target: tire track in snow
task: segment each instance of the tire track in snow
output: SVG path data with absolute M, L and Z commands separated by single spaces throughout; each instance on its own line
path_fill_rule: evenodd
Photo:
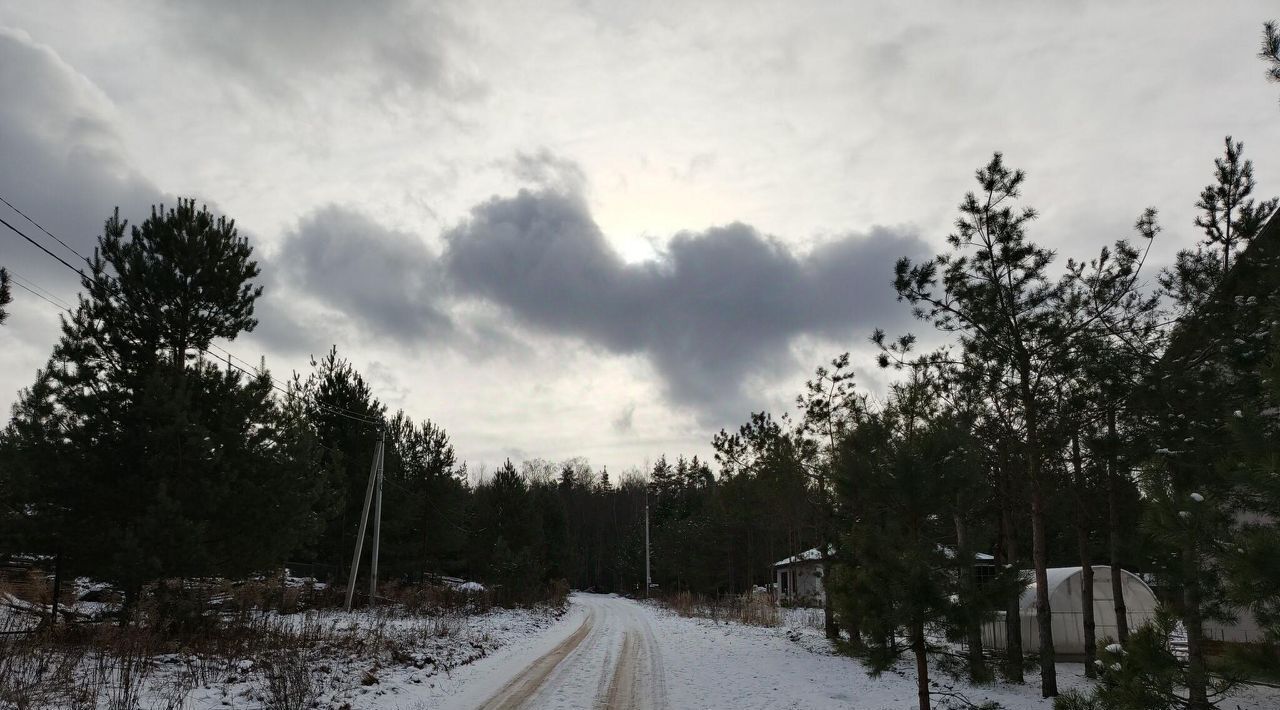
M 514 710 L 523 706 L 539 689 L 560 663 L 583 641 L 594 626 L 594 613 L 589 613 L 577 630 L 549 652 L 537 659 L 506 684 L 493 696 L 481 706 L 481 710 Z
M 595 708 L 599 710 L 664 710 L 667 704 L 664 671 L 660 650 L 649 617 L 649 610 L 633 601 L 613 596 L 575 595 L 575 600 L 587 609 L 587 618 L 574 633 L 550 651 L 529 664 L 480 707 L 490 710 L 517 708 Z
M 617 661 L 602 704 L 604 708 L 611 710 L 636 707 L 638 675 L 635 666 L 638 643 L 635 632 L 627 631 L 624 636 L 622 648 Z

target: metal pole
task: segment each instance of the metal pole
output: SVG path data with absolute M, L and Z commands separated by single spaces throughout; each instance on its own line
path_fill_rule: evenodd
M 346 599 L 346 610 L 351 611 L 353 603 L 355 585 L 368 519 L 383 443 L 381 435 L 376 445 L 372 462 L 355 549 L 353 556 L 349 578 Z
M 374 502 L 374 522 L 373 532 L 369 606 L 374 607 L 377 591 L 377 587 L 380 541 L 380 528 L 382 513 L 382 496 L 384 473 L 384 459 L 385 447 L 383 443 L 384 434 L 380 433 L 380 439 L 378 447 L 377 466 L 377 478 Z

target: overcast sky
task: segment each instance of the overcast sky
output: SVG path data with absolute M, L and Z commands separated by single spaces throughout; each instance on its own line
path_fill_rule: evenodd
M 386 404 L 443 424 L 472 468 L 512 459 L 584 457 L 615 472 L 664 454 L 709 454 L 711 433 L 744 421 L 752 409 L 787 410 L 812 368 L 846 349 L 853 351 L 860 385 L 882 389 L 867 340 L 873 328 L 918 329 L 889 287 L 893 259 L 940 250 L 974 170 L 997 150 L 1028 173 L 1025 201 L 1042 211 L 1031 235 L 1067 256 L 1084 256 L 1125 235 L 1144 206 L 1157 206 L 1166 229 L 1154 251 L 1157 267 L 1194 241 L 1193 204 L 1228 133 L 1244 141 L 1264 197 L 1280 193 L 1280 87 L 1266 83 L 1257 52 L 1262 21 L 1280 13 L 1275 3 L 701 2 L 637 9 L 648 3 L 548 2 L 0 2 L 0 194 L 77 248 L 88 251 L 113 207 L 138 222 L 151 204 L 190 195 L 235 219 L 264 266 L 259 328 L 228 347 L 284 376 L 334 344 L 370 379 Z M 45 360 L 57 335 L 57 309 L 15 288 L 11 319 L 0 331 L 0 405 L 7 406 Z M 0 238 L 0 264 L 63 299 L 74 300 L 75 276 L 8 232 Z

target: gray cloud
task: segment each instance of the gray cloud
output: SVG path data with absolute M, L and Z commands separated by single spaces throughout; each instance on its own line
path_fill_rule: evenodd
M 513 160 L 506 164 L 514 177 L 522 181 L 548 190 L 575 195 L 584 193 L 588 185 L 586 174 L 577 162 L 557 155 L 545 147 L 533 152 L 518 152 Z
M 901 325 L 905 312 L 889 287 L 894 259 L 924 252 L 924 244 L 915 234 L 878 227 L 867 234 L 847 234 L 802 252 L 741 223 L 675 235 L 655 259 L 636 264 L 626 263 L 606 240 L 580 196 L 551 190 L 523 191 L 512 197 L 494 198 L 473 208 L 468 220 L 445 233 L 446 251 L 438 258 L 414 235 L 387 230 L 365 217 L 331 206 L 305 218 L 285 240 L 277 261 L 287 284 L 343 312 L 370 330 L 409 343 L 458 338 L 457 309 L 471 302 L 500 308 L 519 329 L 576 338 L 611 353 L 642 355 L 654 366 L 669 398 L 712 418 L 740 417 L 763 401 L 748 388 L 753 379 L 768 381 L 796 370 L 791 344 L 800 336 L 819 336 L 843 342 L 860 340 L 876 325 Z
M 901 313 L 886 285 L 894 257 L 922 250 L 915 236 L 882 229 L 866 235 L 847 235 L 802 253 L 741 223 L 674 235 L 655 260 L 629 265 L 607 242 L 581 196 L 586 182 L 580 167 L 545 151 L 517 155 L 510 169 L 540 189 L 489 200 L 473 208 L 468 219 L 445 234 L 445 254 L 438 256 L 416 235 L 390 230 L 361 213 L 329 205 L 301 219 L 262 266 L 266 296 L 259 306 L 259 341 L 284 351 L 322 350 L 337 335 L 331 330 L 316 331 L 318 316 L 297 297 L 346 314 L 342 327 L 384 335 L 405 347 L 440 340 L 470 353 L 511 344 L 512 333 L 528 330 L 575 338 L 608 352 L 643 356 L 653 365 L 669 397 L 705 414 L 738 417 L 761 401 L 748 390 L 750 380 L 795 371 L 789 345 L 800 335 L 848 339 Z M 25 99 L 0 105 L 0 151 L 7 163 L 0 175 L 0 191 L 85 254 L 91 250 L 103 220 L 116 205 L 135 219 L 164 195 L 136 169 L 123 148 L 110 100 L 54 53 L 20 31 L 0 30 L 0 92 Z M 70 295 L 76 281 L 41 254 L 17 250 L 3 257 L 16 270 L 47 285 L 65 284 Z M 29 340 L 47 340 L 52 333 L 32 331 Z
M 356 78 L 369 97 L 385 100 L 405 91 L 426 92 L 451 98 L 469 98 L 483 93 L 481 82 L 458 71 L 448 59 L 450 41 L 463 33 L 460 27 L 436 5 L 397 0 L 377 0 L 355 3 L 338 0 L 274 0 L 270 2 L 239 2 L 229 9 L 225 4 L 183 3 L 169 6 L 183 51 L 192 51 L 213 63 L 223 76 L 270 97 L 294 97 L 305 83 L 331 84 L 335 78 Z
M 577 336 L 610 352 L 645 355 L 660 374 L 669 398 L 715 415 L 740 415 L 760 401 L 746 389 L 749 378 L 793 371 L 790 343 L 798 336 L 817 335 L 837 339 L 861 338 L 860 330 L 903 323 L 904 309 L 896 303 L 890 284 L 893 260 L 905 254 L 917 256 L 925 251 L 925 243 L 913 234 L 879 227 L 864 235 L 848 234 L 803 253 L 742 223 L 677 234 L 655 260 L 628 265 L 607 242 L 580 198 L 560 193 L 522 191 L 512 198 L 495 198 L 473 209 L 470 220 L 447 233 L 444 262 L 457 292 L 502 305 L 522 323 L 552 334 Z
M 0 102 L 0 194 L 84 255 L 91 253 L 104 222 L 117 205 L 124 216 L 145 215 L 149 206 L 163 200 L 160 191 L 136 170 L 123 149 L 113 116 L 113 107 L 100 91 L 47 47 L 32 40 L 25 32 L 0 27 L 0 95 L 16 99 Z M 75 275 L 26 244 L 5 251 L 4 262 L 65 297 L 79 288 Z M 25 230 L 37 231 L 0 204 L 5 219 Z M 3 241 L 17 240 L 16 235 L 6 234 Z M 59 254 L 74 261 L 69 253 Z
M 618 433 L 630 433 L 634 428 L 634 417 L 636 409 L 636 404 L 632 401 L 624 407 L 611 422 L 612 429 Z
M 347 313 L 367 330 L 387 335 L 403 342 L 418 342 L 425 338 L 449 337 L 454 329 L 451 319 L 440 307 L 444 283 L 436 258 L 418 238 L 411 234 L 389 230 L 361 214 L 334 206 L 328 206 L 311 213 L 286 235 L 278 253 L 272 260 L 282 286 L 308 293 L 322 303 Z M 277 289 L 277 298 L 288 298 L 288 291 Z
M 147 207 L 162 200 L 161 192 L 136 169 L 123 148 L 111 103 L 90 81 L 70 67 L 51 49 L 34 41 L 26 32 L 0 26 L 0 95 L 10 100 L 0 101 L 0 194 L 80 253 L 90 256 L 107 217 L 117 205 L 125 216 L 145 215 Z M 11 395 L 31 384 L 36 368 L 44 362 L 58 333 L 57 308 L 16 287 L 9 320 L 3 328 L 4 368 L 0 369 L 0 390 Z M 73 303 L 80 286 L 78 277 L 7 229 L 0 226 L 0 263 L 27 282 L 46 290 L 67 303 Z M 75 265 L 77 259 L 1 203 L 0 216 Z

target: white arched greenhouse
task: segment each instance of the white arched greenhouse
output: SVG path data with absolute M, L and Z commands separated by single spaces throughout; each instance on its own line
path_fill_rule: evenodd
M 1066 567 L 1047 569 L 1054 648 L 1058 654 L 1084 655 L 1082 589 L 1083 567 Z M 1117 635 L 1111 568 L 1099 565 L 1093 567 L 1093 602 L 1096 640 L 1115 639 Z M 1134 629 L 1154 619 L 1157 601 L 1151 589 L 1140 577 L 1122 570 L 1122 590 L 1129 630 Z M 1039 630 L 1036 615 L 1036 586 L 1033 573 L 1027 570 L 1024 574 L 1031 580 L 1020 597 L 1020 623 L 1023 651 L 1039 650 Z M 996 619 L 983 626 L 983 642 L 988 648 L 1003 649 L 1006 644 L 1004 614 L 999 614 Z

